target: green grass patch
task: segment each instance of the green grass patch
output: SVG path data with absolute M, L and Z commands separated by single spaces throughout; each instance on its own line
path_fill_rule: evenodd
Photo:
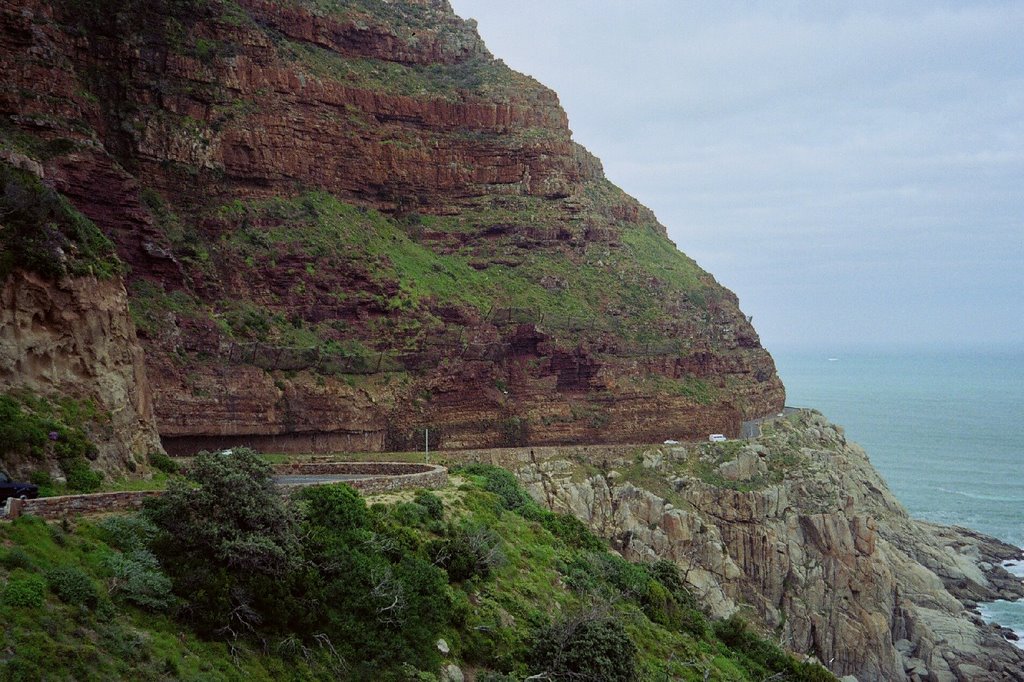
M 56 400 L 50 400 L 24 390 L 15 390 L 0 394 L 0 454 L 30 458 L 39 462 L 39 477 L 35 482 L 41 487 L 41 494 L 53 494 L 61 489 L 53 486 L 48 473 L 48 462 L 55 458 L 67 479 L 66 489 L 79 492 L 90 492 L 99 488 L 103 480 L 102 473 L 92 470 L 88 463 L 97 453 L 97 448 L 90 435 L 92 431 L 103 428 L 109 421 L 109 415 L 99 410 L 93 402 L 88 400 L 81 401 L 66 397 Z

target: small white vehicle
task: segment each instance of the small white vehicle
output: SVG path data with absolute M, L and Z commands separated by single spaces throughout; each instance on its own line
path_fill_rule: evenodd
M 665 440 L 663 444 L 666 445 L 678 445 L 680 441 L 669 439 Z
M 727 437 L 722 434 L 709 434 L 709 441 L 717 443 L 718 442 L 723 442 L 727 441 Z

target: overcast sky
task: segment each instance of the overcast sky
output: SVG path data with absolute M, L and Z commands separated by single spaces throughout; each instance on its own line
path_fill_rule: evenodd
M 865 345 L 927 346 L 997 344 L 1024 350 L 1024 2 L 749 2 L 669 0 L 451 0 L 460 16 L 475 18 L 492 53 L 559 92 L 576 139 L 601 158 L 609 178 L 654 210 L 676 244 L 737 294 L 769 349 L 806 345 L 826 349 Z

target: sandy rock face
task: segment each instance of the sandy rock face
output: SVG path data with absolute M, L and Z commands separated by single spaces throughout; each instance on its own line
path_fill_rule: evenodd
M 1021 551 L 976 533 L 915 521 L 897 502 L 859 447 L 847 443 L 841 431 L 815 413 L 803 413 L 793 420 L 774 422 L 756 444 L 735 442 L 638 452 L 635 461 L 608 462 L 618 476 L 596 475 L 580 480 L 576 462 L 555 459 L 527 464 L 517 472 L 536 499 L 555 509 L 580 517 L 630 559 L 672 558 L 713 617 L 726 617 L 742 604 L 751 605 L 766 628 L 781 633 L 781 643 L 791 650 L 814 655 L 839 675 L 853 675 L 860 680 L 1024 680 L 1024 655 L 969 609 L 979 600 L 1024 597 L 1023 585 L 994 564 Z
M 142 355 L 128 309 L 126 293 L 122 281 L 81 278 L 52 282 L 17 270 L 3 284 L 0 294 L 0 390 L 24 388 L 43 396 L 91 399 L 110 416 L 109 431 L 92 434 L 99 449 L 98 466 L 111 473 L 123 473 L 134 463 L 144 463 L 148 452 L 162 450 L 154 421 L 152 400 Z M 16 470 L 18 463 L 8 463 Z

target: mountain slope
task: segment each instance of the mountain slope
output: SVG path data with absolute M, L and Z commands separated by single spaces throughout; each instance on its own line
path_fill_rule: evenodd
M 0 95 L 0 145 L 42 168 L 45 179 L 112 239 L 128 269 L 129 302 L 145 354 L 160 435 L 172 452 L 243 441 L 276 450 L 401 449 L 421 441 L 428 427 L 434 447 L 609 441 L 637 442 L 736 432 L 742 419 L 777 411 L 785 397 L 773 365 L 733 295 L 673 247 L 652 213 L 605 180 L 599 162 L 573 141 L 556 94 L 491 57 L 470 23 L 457 18 L 445 1 L 200 0 L 61 0 L 4 0 L 0 5 L 0 60 L 9 83 Z

